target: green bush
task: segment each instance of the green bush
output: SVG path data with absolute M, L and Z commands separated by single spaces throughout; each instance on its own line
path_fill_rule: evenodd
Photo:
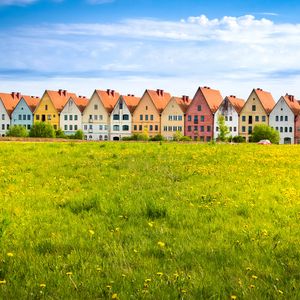
M 83 140 L 84 138 L 84 134 L 82 130 L 77 130 L 74 135 L 74 138 L 78 140 Z
M 164 139 L 164 137 L 160 134 L 156 135 L 154 137 L 150 138 L 150 141 L 163 141 Z
M 180 139 L 180 141 L 192 141 L 191 137 L 187 136 L 182 136 Z
M 55 137 L 58 138 L 67 138 L 67 137 L 63 130 L 59 128 L 59 129 L 55 131 Z
M 244 143 L 245 142 L 245 138 L 242 136 L 235 136 L 232 138 L 232 142 L 237 143 Z
M 176 133 L 174 133 L 173 138 L 174 141 L 180 141 L 182 139 L 183 135 L 180 131 L 176 131 Z
M 28 132 L 26 128 L 24 126 L 20 125 L 13 125 L 15 126 L 11 126 L 7 132 L 6 135 L 12 137 L 28 137 Z
M 261 140 L 267 139 L 271 141 L 270 142 L 274 144 L 278 144 L 280 139 L 279 132 L 271 127 L 264 124 L 259 124 L 261 125 L 256 125 L 254 128 L 251 140 L 253 142 L 258 142 Z
M 36 122 L 32 127 L 29 133 L 29 136 L 32 137 L 39 137 L 50 138 L 54 138 L 55 136 L 55 132 L 53 127 L 51 124 L 43 122 Z

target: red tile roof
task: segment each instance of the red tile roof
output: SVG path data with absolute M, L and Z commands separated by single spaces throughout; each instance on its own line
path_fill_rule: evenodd
M 111 113 L 120 96 L 121 95 L 117 92 L 113 90 L 107 89 L 106 91 L 100 90 L 96 90 L 96 92 L 101 100 L 108 113 Z
M 89 101 L 85 96 L 78 96 L 78 97 L 74 99 L 75 98 L 72 98 L 75 103 L 81 112 L 83 112 L 87 105 Z
M 179 97 L 172 97 L 171 101 L 174 98 L 175 99 L 177 103 L 180 107 L 183 113 L 186 113 L 187 110 L 192 101 L 193 100 L 189 99 L 189 96 L 182 96 L 181 98 Z
M 219 90 L 215 90 L 208 87 L 200 87 L 200 89 L 209 106 L 212 113 L 216 112 L 223 100 L 223 98 Z
M 233 106 L 238 114 L 240 114 L 240 113 L 242 109 L 245 104 L 245 100 L 244 100 L 240 98 L 236 98 L 236 96 L 231 95 L 227 97 L 226 97 Z
M 299 115 L 300 113 L 300 102 L 298 100 L 294 99 L 296 98 L 292 95 L 287 94 L 283 97 L 285 101 L 289 107 L 293 112 L 295 116 Z
M 146 93 L 148 93 L 154 104 L 158 112 L 161 113 L 168 103 L 170 101 L 171 97 L 170 93 L 165 92 L 164 90 L 159 90 L 159 89 L 155 91 L 153 90 L 146 90 Z
M 10 117 L 14 109 L 20 100 L 22 96 L 21 93 L 16 93 L 14 92 L 10 94 L 6 93 L 0 93 L 0 99 L 1 99 L 6 110 Z
M 75 99 L 77 99 L 77 97 L 75 93 L 70 93 L 65 90 L 51 91 L 53 90 L 46 90 L 45 93 L 47 93 L 49 96 L 55 108 L 58 112 L 61 112 L 67 102 L 70 98 Z
M 138 97 L 133 96 L 135 95 L 129 95 L 125 96 L 122 96 L 122 97 L 124 100 L 127 106 L 131 113 L 133 113 L 133 112 L 137 106 L 140 100 L 140 98 Z
M 32 112 L 34 112 L 34 110 L 35 110 L 37 106 L 40 101 L 40 98 L 39 97 L 31 96 L 23 96 L 22 94 L 22 97 L 25 101 Z
M 271 112 L 275 105 L 275 102 L 271 94 L 271 93 L 264 91 L 261 89 L 259 88 L 254 90 L 258 97 L 261 102 L 261 103 L 265 110 L 268 114 Z

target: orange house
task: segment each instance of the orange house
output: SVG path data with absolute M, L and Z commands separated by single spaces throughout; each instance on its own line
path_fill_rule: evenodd
M 132 122 L 133 128 L 132 133 L 147 133 L 151 137 L 161 133 L 161 114 L 164 109 L 170 100 L 171 98 L 171 94 L 159 89 L 155 91 L 153 90 L 146 90 L 143 95 L 141 99 L 133 113 Z

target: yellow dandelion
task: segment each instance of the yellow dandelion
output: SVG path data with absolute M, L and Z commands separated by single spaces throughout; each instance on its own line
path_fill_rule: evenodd
M 154 226 L 154 222 L 148 222 L 149 227 L 153 227 Z
M 112 299 L 118 299 L 118 295 L 115 293 L 112 295 Z
M 41 288 L 45 288 L 46 286 L 46 284 L 42 283 L 40 285 Z
M 250 285 L 250 288 L 255 288 L 255 285 Z
M 120 228 L 118 226 L 116 229 L 115 227 L 115 232 L 119 232 L 120 230 Z
M 6 256 L 13 257 L 14 255 L 14 254 L 10 252 L 6 254 L 8 255 Z
M 185 289 L 181 289 L 182 294 L 183 293 L 187 293 L 187 290 Z
M 93 235 L 95 234 L 94 230 L 91 230 L 90 228 L 89 232 L 92 236 Z
M 283 294 L 283 291 L 282 290 L 278 290 L 279 294 Z
M 165 247 L 165 243 L 161 241 L 160 241 L 156 244 L 158 244 L 158 246 L 162 248 Z
M 107 285 L 106 287 L 107 289 L 111 289 L 113 287 L 111 285 Z
M 134 249 L 133 251 L 136 253 L 138 253 L 138 250 Z
M 100 269 L 102 268 L 98 267 L 95 269 L 99 272 L 102 270 Z
M 255 279 L 259 278 L 255 275 L 252 275 L 253 280 L 254 279 Z
M 0 280 L 0 284 L 6 284 L 6 280 Z
M 231 299 L 234 300 L 238 299 L 237 298 L 237 296 L 235 295 L 231 295 Z
M 151 282 L 151 279 L 146 279 L 145 282 L 147 283 Z
M 157 272 L 157 274 L 158 276 L 162 276 L 164 274 L 161 272 Z
M 248 271 L 253 270 L 249 267 L 247 267 L 246 270 Z
M 126 277 L 126 275 L 124 274 L 122 274 L 122 277 Z
M 67 272 L 66 275 L 70 276 L 74 273 L 71 272 Z

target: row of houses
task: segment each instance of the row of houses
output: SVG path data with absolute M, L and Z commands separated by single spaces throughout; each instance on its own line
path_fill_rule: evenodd
M 192 99 L 187 96 L 175 97 L 163 90 L 146 90 L 141 98 L 133 95 L 122 95 L 114 90 L 95 90 L 89 99 L 83 96 L 78 96 L 65 90 L 54 91 L 46 90 L 41 98 L 32 96 L 26 96 L 19 93 L 0 93 L 0 135 L 4 136 L 11 125 L 22 125 L 29 130 L 35 122 L 48 122 L 56 129 L 61 129 L 68 135 L 73 134 L 79 129 L 83 130 L 86 140 L 120 140 L 135 133 L 142 133 L 147 132 L 150 137 L 160 134 L 170 141 L 177 131 L 196 140 L 207 142 L 217 138 L 219 134 L 218 121 L 218 116 L 222 114 L 232 136 L 242 135 L 247 141 L 256 124 L 268 124 L 280 132 L 280 143 L 295 143 L 300 144 L 300 102 L 296 100 L 294 96 L 286 94 L 276 104 L 271 94 L 259 88 L 253 89 L 246 101 L 233 95 L 223 98 L 219 90 L 208 87 L 199 87 Z

